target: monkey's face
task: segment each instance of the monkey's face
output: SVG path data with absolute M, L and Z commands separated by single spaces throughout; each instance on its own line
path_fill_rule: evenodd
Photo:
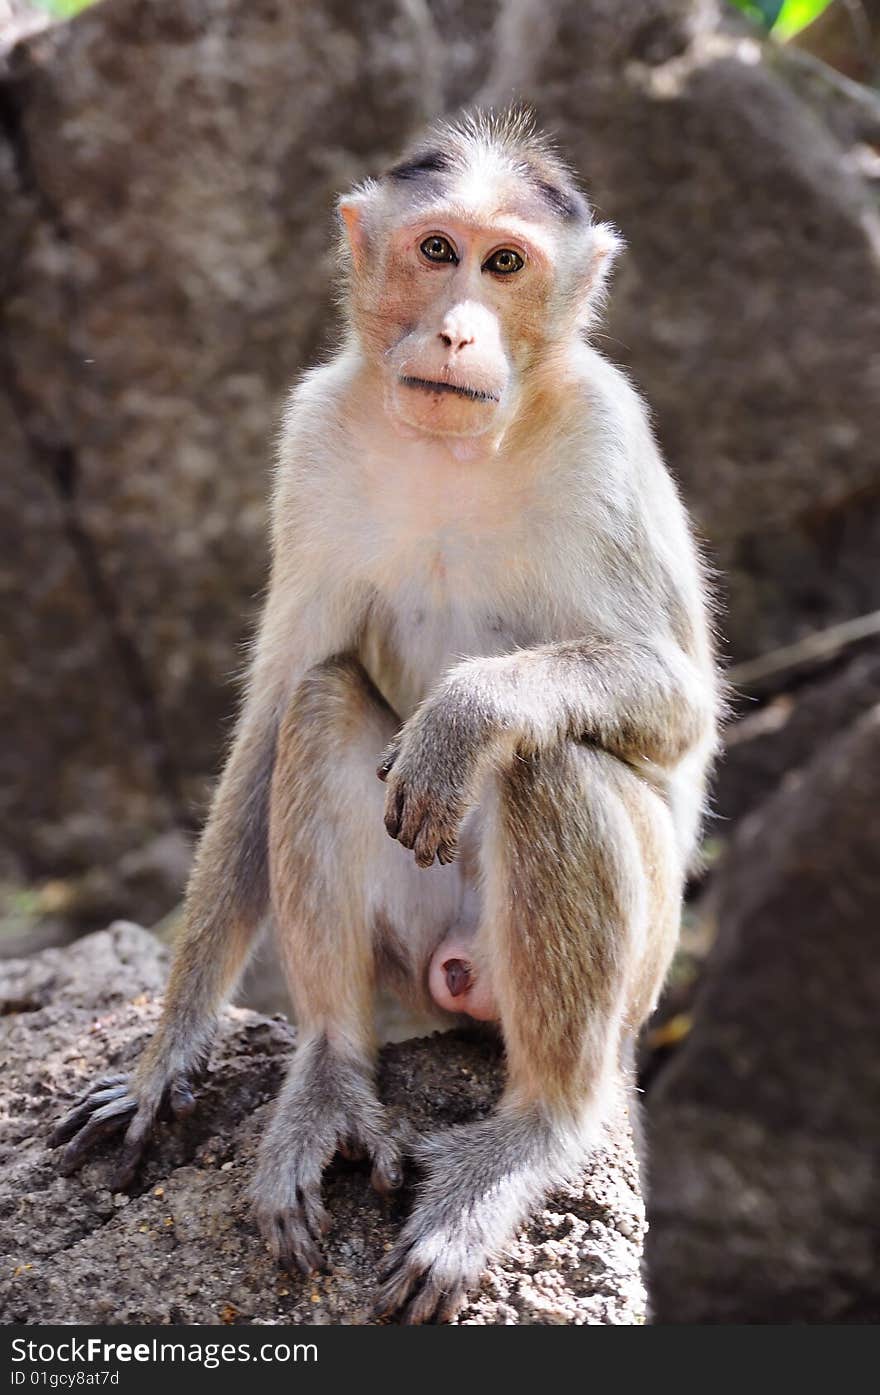
M 361 342 L 382 373 L 386 411 L 405 430 L 436 437 L 499 437 L 516 408 L 522 382 L 546 345 L 553 280 L 551 247 L 546 233 L 539 225 L 511 216 L 486 221 L 455 207 L 439 205 L 405 226 L 393 228 L 379 247 L 374 236 L 361 249 L 355 289 L 355 311 Z
M 498 433 L 514 410 L 522 375 L 527 373 L 547 318 L 547 300 L 550 288 L 549 259 L 532 227 L 515 219 L 483 224 L 440 210 L 397 233 L 389 242 L 382 281 L 387 328 L 383 354 L 386 384 L 386 407 L 392 417 L 406 426 L 433 436 L 476 436 Z
M 618 241 L 611 230 L 592 223 L 587 203 L 548 156 L 492 150 L 478 134 L 427 151 L 341 201 L 338 207 L 348 235 L 352 321 L 362 349 L 379 378 L 387 414 L 405 433 L 472 441 L 464 450 L 497 447 L 517 412 L 536 394 L 567 377 L 566 358 L 579 338 Z

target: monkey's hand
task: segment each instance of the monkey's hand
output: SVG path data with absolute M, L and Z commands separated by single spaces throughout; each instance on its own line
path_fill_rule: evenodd
M 196 1104 L 191 1075 L 176 1073 L 170 1076 L 150 1066 L 146 1060 L 133 1075 L 111 1075 L 98 1080 L 78 1099 L 74 1107 L 57 1125 L 49 1139 L 49 1146 L 54 1148 L 65 1145 L 60 1164 L 61 1173 L 68 1175 L 81 1167 L 97 1144 L 125 1129 L 123 1147 L 111 1185 L 113 1190 L 124 1190 L 134 1179 L 159 1119 L 183 1119 L 192 1113 Z
M 418 866 L 428 868 L 436 858 L 442 865 L 452 862 L 457 854 L 458 834 L 463 818 L 476 799 L 481 764 L 488 747 L 486 722 L 456 686 L 448 685 L 419 708 L 385 750 L 376 773 L 387 785 L 384 823 L 389 835 L 414 852 Z

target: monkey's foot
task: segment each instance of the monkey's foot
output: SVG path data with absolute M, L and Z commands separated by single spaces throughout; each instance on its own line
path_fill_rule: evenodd
M 381 1282 L 376 1304 L 377 1316 L 397 1315 L 406 1324 L 452 1321 L 491 1258 L 506 1246 L 516 1228 L 553 1179 L 541 1124 L 535 1120 L 499 1116 L 430 1136 L 414 1148 L 414 1155 L 428 1173 L 414 1210 L 380 1272 Z
M 95 1082 L 56 1126 L 49 1138 L 49 1146 L 53 1148 L 65 1145 L 60 1162 L 60 1171 L 66 1176 L 81 1167 L 94 1147 L 104 1139 L 126 1130 L 120 1159 L 111 1184 L 114 1190 L 123 1190 L 132 1182 L 138 1170 L 159 1117 L 181 1119 L 192 1113 L 195 1107 L 195 1098 L 189 1078 L 182 1075 L 152 1087 L 139 1087 L 136 1078 L 120 1074 L 105 1077 Z
M 322 1063 L 308 1059 L 308 1048 L 301 1048 L 304 1060 L 296 1062 L 261 1147 L 257 1173 L 250 1190 L 259 1227 L 276 1262 L 284 1269 L 297 1269 L 306 1274 L 323 1266 L 320 1243 L 331 1222 L 320 1195 L 323 1171 L 337 1152 L 349 1160 L 371 1160 L 371 1184 L 382 1195 L 399 1188 L 403 1179 L 402 1139 L 376 1097 L 366 1074 L 349 1064 L 325 1057 Z

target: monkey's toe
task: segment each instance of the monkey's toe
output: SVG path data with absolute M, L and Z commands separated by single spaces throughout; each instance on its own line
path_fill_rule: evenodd
M 326 1268 L 320 1246 L 321 1237 L 329 1228 L 330 1218 L 321 1201 L 319 1188 L 296 1187 L 296 1202 L 289 1207 L 271 1211 L 262 1209 L 257 1212 L 261 1231 L 276 1262 L 282 1268 L 290 1272 L 297 1270 L 305 1275 Z
M 404 1174 L 403 1158 L 399 1149 L 391 1142 L 386 1142 L 372 1152 L 373 1164 L 371 1175 L 371 1184 L 378 1193 L 386 1195 L 400 1188 L 403 1182 Z
M 164 1092 L 159 1113 L 159 1117 L 164 1121 L 181 1120 L 189 1117 L 196 1110 L 196 1099 L 191 1082 L 187 1077 L 177 1076 Z
M 404 1176 L 404 1150 L 406 1146 L 405 1130 L 401 1123 L 388 1120 L 383 1116 L 382 1125 L 378 1126 L 364 1118 L 351 1118 L 347 1134 L 338 1141 L 336 1152 L 348 1161 L 370 1161 L 372 1165 L 370 1178 L 373 1188 L 384 1196 L 398 1189 L 402 1185 Z
M 103 1107 L 127 1096 L 127 1082 L 125 1076 L 106 1077 L 96 1083 L 83 1095 L 79 1097 L 74 1107 L 60 1120 L 51 1133 L 48 1142 L 49 1148 L 56 1148 L 70 1141 L 92 1118 Z
M 60 1162 L 60 1171 L 67 1176 L 82 1166 L 93 1147 L 100 1141 L 121 1131 L 137 1111 L 137 1101 L 126 1092 L 92 1109 L 88 1102 L 70 1115 L 58 1126 L 53 1137 L 59 1144 L 69 1137 Z
M 401 1320 L 404 1325 L 422 1325 L 432 1323 L 450 1323 L 459 1312 L 466 1296 L 466 1291 L 463 1286 L 457 1285 L 447 1288 L 426 1276 L 419 1290 L 402 1311 Z
M 419 1245 L 402 1238 L 380 1271 L 381 1282 L 374 1308 L 377 1317 L 397 1316 L 402 1324 L 409 1325 L 450 1322 L 457 1314 L 465 1299 L 467 1290 L 465 1282 L 443 1273 L 437 1264 L 421 1256 Z

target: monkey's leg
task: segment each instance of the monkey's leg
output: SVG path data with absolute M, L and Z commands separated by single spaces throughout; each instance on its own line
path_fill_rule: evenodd
M 184 923 L 177 943 L 160 1025 L 131 1077 L 120 1075 L 99 1079 L 55 1129 L 49 1146 L 66 1145 L 60 1162 L 63 1173 L 77 1169 L 97 1142 L 125 1128 L 126 1134 L 114 1185 L 120 1189 L 132 1181 L 160 1114 L 184 1117 L 196 1107 L 193 1086 L 206 1062 L 218 1010 L 237 980 L 266 908 L 268 896 L 267 855 L 268 794 L 275 749 L 275 718 L 268 709 L 245 714 L 202 838 L 187 893 Z
M 483 844 L 484 909 L 482 958 L 491 965 L 508 1058 L 508 1086 L 495 1116 L 427 1138 L 415 1151 L 426 1175 L 414 1210 L 385 1268 L 378 1308 L 385 1313 L 403 1309 L 406 1322 L 450 1319 L 486 1264 L 549 1189 L 575 1170 L 592 1147 L 619 1089 L 623 1038 L 635 1032 L 660 986 L 677 931 L 680 885 L 671 818 L 664 800 L 635 773 L 606 753 L 568 743 L 547 755 L 517 762 L 492 780 L 484 804 L 488 824 Z
M 312 669 L 296 690 L 280 729 L 270 808 L 270 875 L 272 903 L 295 1010 L 299 1045 L 264 1139 L 251 1192 L 261 1229 L 279 1263 L 307 1271 L 320 1263 L 318 1241 L 329 1220 L 321 1200 L 321 1175 L 336 1151 L 372 1159 L 372 1184 L 384 1193 L 402 1181 L 400 1146 L 375 1090 L 374 995 L 377 933 L 386 941 L 392 925 L 397 932 L 396 957 L 426 962 L 419 939 L 432 924 L 435 944 L 456 912 L 459 877 L 453 866 L 420 873 L 402 849 L 388 839 L 382 823 L 383 792 L 374 772 L 382 750 L 399 723 L 356 660 L 342 657 Z

